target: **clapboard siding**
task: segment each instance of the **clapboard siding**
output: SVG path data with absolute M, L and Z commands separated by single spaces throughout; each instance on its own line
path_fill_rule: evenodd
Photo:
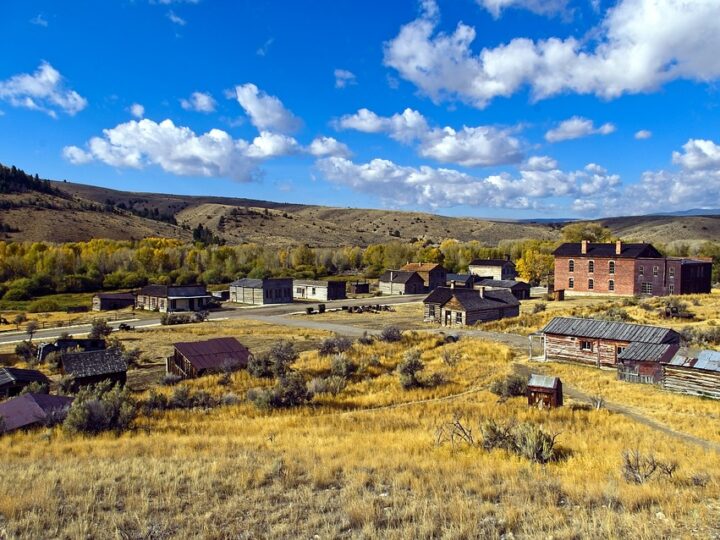
M 545 334 L 545 356 L 546 360 L 575 362 L 594 365 L 609 366 L 615 366 L 617 361 L 617 347 L 624 347 L 628 345 L 628 342 L 600 339 L 578 338 Z M 590 341 L 592 344 L 592 351 L 582 350 L 581 345 L 581 341 Z
M 690 368 L 678 366 L 664 365 L 663 388 L 670 391 L 694 395 L 711 397 L 715 399 L 720 399 L 720 372 L 712 371 L 707 371 L 695 368 Z

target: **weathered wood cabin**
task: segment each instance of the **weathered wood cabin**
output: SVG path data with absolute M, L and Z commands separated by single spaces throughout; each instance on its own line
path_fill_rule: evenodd
M 446 286 L 447 278 L 447 271 L 442 265 L 434 263 L 411 263 L 409 262 L 400 269 L 402 272 L 416 272 L 423 280 L 425 292 L 429 292 L 437 288 Z
M 346 298 L 346 285 L 344 281 L 333 281 L 305 280 L 297 279 L 293 281 L 293 299 L 300 299 L 320 301 L 337 300 Z
M 71 389 L 75 391 L 84 386 L 106 381 L 123 385 L 126 383 L 126 377 L 128 366 L 119 348 L 111 348 L 104 350 L 83 352 L 65 353 L 61 354 L 61 373 L 72 378 Z
M 663 367 L 663 377 L 662 384 L 663 388 L 670 391 L 716 399 L 720 399 L 720 352 L 711 350 L 693 351 L 682 349 Z
M 107 347 L 105 339 L 99 338 L 59 338 L 52 343 L 45 342 L 40 344 L 37 351 L 37 361 L 41 363 L 46 359 L 48 355 L 54 352 L 62 352 L 74 350 L 85 351 L 103 350 Z
M 33 383 L 38 383 L 44 385 L 49 385 L 49 380 L 41 371 L 26 369 L 21 369 L 10 367 L 0 368 L 0 397 L 9 397 L 18 395 L 24 388 Z
M 476 282 L 479 278 L 472 274 L 462 274 L 448 273 L 446 280 L 446 286 L 449 287 L 453 286 L 457 288 L 463 287 L 466 288 L 473 288 Z
M 680 344 L 667 344 L 632 342 L 618 355 L 617 362 L 618 379 L 632 383 L 661 384 L 663 377 L 663 364 L 670 361 L 680 348 Z
M 225 338 L 218 338 L 196 342 L 185 342 L 175 343 L 173 355 L 166 359 L 166 373 L 177 375 L 184 379 L 200 377 L 208 373 L 216 373 L 226 369 L 238 369 L 247 367 L 251 354 L 249 350 L 236 339 L 229 337 Z
M 43 424 L 51 419 L 58 421 L 64 419 L 73 401 L 71 397 L 32 393 L 28 393 L 21 396 L 13 398 L 0 404 L 0 433 L 12 431 L 18 429 L 29 428 Z
M 508 291 L 519 300 L 529 299 L 530 297 L 531 288 L 529 284 L 521 281 L 509 280 L 484 279 L 477 283 L 477 287 L 485 287 L 486 290 L 506 290 Z
M 93 296 L 92 305 L 93 311 L 105 311 L 122 309 L 135 306 L 136 299 L 134 294 L 129 292 L 124 293 L 99 293 Z
M 395 270 L 387 270 L 379 279 L 379 289 L 381 293 L 390 295 L 395 294 L 422 294 L 425 290 L 425 285 L 423 279 L 415 272 L 410 272 Z
M 563 394 L 562 383 L 559 378 L 545 375 L 531 374 L 527 384 L 527 397 L 529 406 L 548 408 L 555 408 L 563 405 Z
M 598 366 L 616 367 L 619 355 L 633 343 L 664 344 L 680 344 L 680 336 L 676 331 L 666 328 L 644 325 L 570 317 L 555 317 L 539 333 L 543 342 L 543 359 L 553 361 L 568 361 Z
M 504 259 L 476 259 L 470 262 L 469 267 L 469 272 L 475 275 L 486 279 L 505 280 L 514 280 L 517 275 L 515 264 L 510 260 L 510 256 L 506 255 Z
M 349 292 L 356 295 L 363 294 L 370 294 L 370 284 L 367 282 L 363 282 L 355 281 L 357 282 L 352 282 L 348 284 Z
M 231 283 L 230 288 L 230 302 L 259 305 L 290 303 L 294 302 L 292 291 L 293 282 L 291 278 L 267 278 L 263 279 L 243 278 Z
M 513 295 L 506 291 L 487 291 L 483 289 L 474 289 L 447 287 L 442 287 L 434 290 L 424 300 L 424 321 L 438 323 L 444 326 L 467 326 L 483 322 L 518 316 L 520 303 Z
M 206 309 L 212 298 L 204 285 L 169 286 L 163 285 L 149 285 L 142 288 L 137 294 L 136 307 L 140 309 L 163 312 L 199 311 Z

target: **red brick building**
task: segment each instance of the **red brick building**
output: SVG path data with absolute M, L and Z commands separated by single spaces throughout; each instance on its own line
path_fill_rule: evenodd
M 565 289 L 566 294 L 639 295 L 661 296 L 668 295 L 710 293 L 711 289 L 712 264 L 710 260 L 669 257 L 665 257 L 650 244 L 640 243 L 591 243 L 584 241 L 580 243 L 564 243 L 554 252 L 555 260 L 555 273 L 554 282 L 555 290 Z

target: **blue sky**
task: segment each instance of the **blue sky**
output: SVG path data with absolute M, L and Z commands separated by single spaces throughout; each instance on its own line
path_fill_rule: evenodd
M 618 2 L 557 0 L 431 0 L 274 2 L 201 0 L 65 1 L 7 0 L 0 8 L 0 28 L 6 48 L 0 59 L 0 161 L 48 177 L 129 190 L 231 196 L 325 205 L 426 210 L 449 215 L 514 218 L 620 215 L 720 206 L 720 92 L 720 4 L 716 1 L 622 0 Z

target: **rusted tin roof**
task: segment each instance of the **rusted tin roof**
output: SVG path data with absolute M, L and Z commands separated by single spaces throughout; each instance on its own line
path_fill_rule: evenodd
M 5 431 L 10 431 L 28 426 L 45 421 L 49 415 L 59 412 L 63 413 L 69 408 L 73 400 L 69 397 L 30 393 L 17 397 L 9 400 L 0 404 L 0 416 L 3 420 L 2 425 Z
M 555 317 L 542 330 L 542 334 L 549 334 L 596 339 L 604 339 L 618 341 L 652 343 L 679 343 L 680 339 L 679 334 L 671 329 L 653 326 L 583 318 L 561 317 Z
M 720 372 L 720 352 L 712 350 L 702 350 L 698 351 L 680 350 L 673 358 L 668 365 L 685 367 L 710 371 Z
M 198 370 L 211 369 L 221 369 L 227 362 L 246 366 L 251 353 L 248 349 L 234 338 L 226 337 L 228 338 L 219 338 L 196 342 L 182 342 L 174 344 L 175 349 L 192 364 L 193 367 Z

